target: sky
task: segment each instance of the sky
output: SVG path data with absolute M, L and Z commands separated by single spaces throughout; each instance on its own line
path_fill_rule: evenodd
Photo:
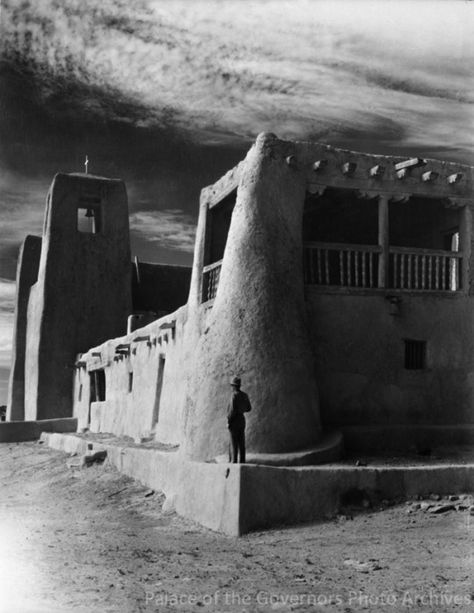
M 269 130 L 282 138 L 317 141 L 366 152 L 429 157 L 473 164 L 473 129 L 474 1 L 462 0 L 218 0 L 0 0 L 0 404 L 5 402 L 12 341 L 16 261 L 20 244 L 27 234 L 41 234 L 46 194 L 55 172 L 82 172 L 85 155 L 89 155 L 89 173 L 125 179 L 129 198 L 132 251 L 144 261 L 191 264 L 200 189 L 216 180 L 243 157 L 258 133 Z

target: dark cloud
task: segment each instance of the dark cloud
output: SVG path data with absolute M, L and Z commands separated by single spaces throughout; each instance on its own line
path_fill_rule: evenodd
M 200 189 L 214 181 L 242 158 L 250 143 L 237 141 L 223 134 L 213 143 L 208 134 L 201 144 L 196 135 L 170 126 L 141 127 L 129 117 L 138 117 L 143 110 L 136 106 L 125 106 L 97 88 L 87 91 L 87 100 L 94 100 L 94 105 L 86 106 L 81 102 L 86 96 L 82 85 L 75 83 L 64 85 L 62 79 L 50 78 L 51 94 L 45 101 L 39 93 L 42 84 L 30 66 L 16 66 L 4 61 L 0 66 L 0 96 L 3 121 L 0 121 L 1 163 L 4 172 L 0 178 L 2 223 L 0 230 L 0 274 L 13 278 L 13 263 L 20 244 L 27 233 L 41 233 L 45 199 L 50 182 L 56 172 L 76 172 L 82 170 L 85 154 L 90 158 L 89 170 L 99 175 L 122 178 L 126 182 L 131 212 L 179 208 L 191 219 L 196 220 Z M 153 261 L 159 258 L 171 262 L 175 254 L 179 263 L 190 263 L 189 249 L 184 256 L 176 243 L 159 245 L 140 235 L 134 236 L 132 230 L 133 246 L 140 257 Z M 114 113 L 102 113 L 103 108 L 114 108 Z M 71 104 L 64 102 L 70 98 Z

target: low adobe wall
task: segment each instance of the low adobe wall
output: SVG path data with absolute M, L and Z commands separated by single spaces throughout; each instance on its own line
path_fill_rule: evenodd
M 19 442 L 39 439 L 42 432 L 54 432 L 59 433 L 68 432 L 75 432 L 77 429 L 77 419 L 73 418 L 59 418 L 57 419 L 30 421 L 12 421 L 0 423 L 0 443 Z
M 73 413 L 78 419 L 80 430 L 90 425 L 92 432 L 108 432 L 119 436 L 126 435 L 137 438 L 154 435 L 157 440 L 169 444 L 179 444 L 182 440 L 182 419 L 187 390 L 186 381 L 192 363 L 194 347 L 189 329 L 187 308 L 183 307 L 177 311 L 134 331 L 129 335 L 113 339 L 91 349 L 80 357 L 80 367 L 76 368 L 74 390 L 74 406 Z M 104 369 L 106 384 L 106 396 L 104 401 L 90 403 L 90 374 L 97 369 Z M 119 346 L 129 347 L 123 354 L 117 353 Z M 202 309 L 202 317 L 205 322 L 206 310 Z M 130 375 L 133 375 L 133 383 L 130 391 Z
M 109 460 L 118 470 L 150 487 L 165 492 L 169 508 L 175 508 L 177 513 L 213 530 L 236 536 L 255 530 L 283 524 L 288 525 L 324 519 L 334 516 L 341 506 L 341 497 L 357 489 L 367 494 L 369 498 L 401 498 L 436 493 L 441 495 L 472 492 L 474 481 L 474 464 L 357 467 L 336 465 L 285 468 L 259 465 L 219 464 L 188 461 L 178 452 L 167 452 L 145 447 L 95 443 L 93 451 L 106 449 Z M 77 436 L 45 433 L 42 438 L 52 448 L 67 452 L 86 453 L 88 440 Z
M 341 499 L 345 494 L 356 491 L 364 492 L 370 499 L 400 499 L 435 493 L 442 495 L 472 492 L 474 481 L 474 465 L 452 464 L 448 465 L 393 466 L 356 467 L 344 466 L 332 466 L 288 468 L 242 465 L 240 481 L 240 501 L 239 528 L 241 533 L 282 524 L 294 524 L 332 517 L 337 513 L 341 505 Z
M 97 443 L 93 443 L 93 452 L 106 449 L 108 460 L 121 472 L 156 490 L 165 492 L 169 504 L 173 506 L 178 514 L 195 521 L 210 529 L 232 535 L 239 535 L 238 521 L 239 517 L 240 475 L 239 465 L 226 465 L 190 462 L 183 460 L 176 451 L 161 451 L 149 448 Z M 46 433 L 41 437 L 51 448 L 70 453 L 86 454 L 89 440 L 75 436 L 67 436 Z

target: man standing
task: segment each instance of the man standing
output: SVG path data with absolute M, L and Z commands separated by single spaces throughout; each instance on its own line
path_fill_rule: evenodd
M 228 406 L 227 414 L 228 426 L 230 432 L 231 452 L 231 459 L 232 463 L 237 463 L 239 458 L 241 463 L 245 463 L 245 420 L 244 413 L 251 411 L 251 405 L 247 394 L 240 390 L 241 384 L 241 378 L 235 377 L 231 380 L 232 394 Z

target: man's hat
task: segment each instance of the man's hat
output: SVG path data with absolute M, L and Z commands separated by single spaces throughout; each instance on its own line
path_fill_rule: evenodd
M 238 377 L 233 377 L 230 382 L 230 385 L 233 386 L 240 387 L 241 385 L 241 379 Z

